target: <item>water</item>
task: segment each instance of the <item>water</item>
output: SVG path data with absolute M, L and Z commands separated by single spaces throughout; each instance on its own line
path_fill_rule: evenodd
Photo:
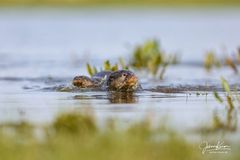
M 220 117 L 224 120 L 226 112 L 225 106 L 217 103 L 212 94 L 213 89 L 220 90 L 220 77 L 225 76 L 231 84 L 239 84 L 240 77 L 227 67 L 207 73 L 201 65 L 204 56 L 204 52 L 211 49 L 219 51 L 218 53 L 231 54 L 239 47 L 240 41 L 240 11 L 234 8 L 224 9 L 153 9 L 116 9 L 62 9 L 44 8 L 32 9 L 28 8 L 16 9 L 0 8 L 0 89 L 0 122 L 9 121 L 29 120 L 34 123 L 42 123 L 49 122 L 58 114 L 62 112 L 91 109 L 100 122 L 109 118 L 116 118 L 126 124 L 149 117 L 153 122 L 166 121 L 169 126 L 181 131 L 190 131 L 211 125 L 213 114 L 217 112 Z M 107 58 L 116 61 L 118 57 L 129 58 L 134 46 L 150 38 L 160 39 L 162 47 L 169 53 L 176 52 L 181 54 L 182 63 L 176 66 L 172 66 L 167 69 L 165 79 L 161 81 L 149 77 L 144 73 L 136 72 L 142 85 L 145 90 L 131 95 L 116 95 L 102 91 L 96 92 L 60 92 L 53 89 L 47 90 L 43 88 L 53 88 L 59 85 L 69 85 L 73 77 L 79 74 L 87 74 L 85 67 L 87 61 L 98 66 Z M 165 93 L 162 87 L 178 89 L 178 93 Z

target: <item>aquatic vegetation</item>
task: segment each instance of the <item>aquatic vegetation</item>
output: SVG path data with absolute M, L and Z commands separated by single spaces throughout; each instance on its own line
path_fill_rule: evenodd
M 106 128 L 99 130 L 95 128 L 96 122 L 92 120 L 93 118 L 86 115 L 74 113 L 65 113 L 65 114 L 58 116 L 54 122 L 43 129 L 41 138 L 36 136 L 30 139 L 31 140 L 25 139 L 19 144 L 20 137 L 7 134 L 0 132 L 0 151 L 1 159 L 8 160 L 22 159 L 26 160 L 39 159 L 51 160 L 84 159 L 104 159 L 114 159 L 118 160 L 131 159 L 137 159 L 141 160 L 150 159 L 165 159 L 170 160 L 190 158 L 191 159 L 201 159 L 201 153 L 198 149 L 198 144 L 190 143 L 186 141 L 179 135 L 175 132 L 163 129 L 155 129 L 151 127 L 149 121 L 138 122 L 129 126 L 129 128 L 125 130 L 118 130 L 110 128 Z M 105 125 L 106 127 L 113 126 L 114 121 L 111 121 L 111 125 Z M 13 125 L 11 126 L 13 129 L 17 126 Z M 38 125 L 34 127 L 41 129 Z M 91 132 L 85 132 L 86 129 Z M 90 134 L 93 130 L 94 134 Z M 19 134 L 16 130 L 16 135 Z
M 167 55 L 159 45 L 159 43 L 155 40 L 149 40 L 144 43 L 144 44 L 137 47 L 136 48 L 133 53 L 132 57 L 130 61 L 130 66 L 134 67 L 136 69 L 144 69 L 150 72 L 152 75 L 157 76 L 157 75 L 160 71 L 160 79 L 162 79 L 167 67 L 171 64 L 175 64 L 178 63 L 179 59 L 176 54 L 171 55 Z
M 13 132 L 17 132 L 19 135 L 23 135 L 31 137 L 33 132 L 34 126 L 29 123 L 25 121 L 22 121 L 18 122 L 9 122 L 2 124 L 0 124 L 0 130 L 3 130 L 8 131 L 6 130 L 12 129 Z
M 214 132 L 217 131 L 226 131 L 235 132 L 237 129 L 237 123 L 238 119 L 236 111 L 237 110 L 229 109 L 228 108 L 225 119 L 221 118 L 215 113 L 213 117 L 213 125 L 210 131 Z
M 161 79 L 163 79 L 167 68 L 170 65 L 179 63 L 179 57 L 175 54 L 167 54 L 160 48 L 159 43 L 155 40 L 148 40 L 150 41 L 146 41 L 143 45 L 136 47 L 129 62 L 127 66 L 123 58 L 119 58 L 119 63 L 116 63 L 112 66 L 109 60 L 104 61 L 103 68 L 100 69 L 100 71 L 115 71 L 120 69 L 124 69 L 126 70 L 130 68 L 128 67 L 132 67 L 136 70 L 146 70 L 146 71 L 151 73 L 153 76 L 157 77 L 157 76 Z M 87 68 L 88 72 L 91 76 L 98 72 L 99 72 L 96 67 L 92 67 L 88 62 L 87 64 Z
M 215 68 L 219 68 L 223 66 L 227 66 L 233 70 L 234 72 L 234 73 L 238 74 L 238 70 L 237 63 L 239 63 L 239 59 L 240 59 L 239 57 L 240 53 L 236 53 L 233 57 L 228 56 L 224 57 L 220 57 L 216 56 L 216 53 L 212 51 L 208 52 L 207 52 L 204 58 L 204 67 L 208 72 L 215 67 Z
M 238 73 L 238 69 L 232 58 L 228 57 L 226 57 L 225 60 L 225 64 L 231 68 L 236 74 Z
M 225 96 L 224 98 L 222 97 L 215 91 L 214 94 L 215 99 L 221 104 L 225 104 L 223 103 L 226 102 L 227 109 L 227 113 L 225 121 L 223 121 L 215 114 L 213 118 L 213 130 L 219 130 L 219 129 L 223 130 L 232 131 L 236 131 L 237 127 L 237 120 L 238 118 L 236 108 L 234 104 L 234 99 L 235 101 L 234 94 L 236 94 L 237 99 L 239 97 L 238 93 L 233 93 L 231 90 L 230 86 L 226 79 L 225 80 L 222 76 L 221 79 L 221 81 L 222 87 L 226 94 L 223 96 Z M 240 102 L 238 105 L 240 106 Z M 224 100 L 225 97 L 225 102 Z
M 221 65 L 220 60 L 218 59 L 213 51 L 210 51 L 206 53 L 204 60 L 204 68 L 208 71 L 209 71 L 214 67 L 215 67 L 219 68 Z
M 79 115 L 81 120 L 83 115 L 86 119 L 95 119 L 92 117 L 87 117 L 86 115 L 74 113 L 65 113 L 57 117 L 57 119 L 42 130 L 42 136 L 36 136 L 32 138 L 25 136 L 27 138 L 23 139 L 17 135 L 20 133 L 15 129 L 16 125 L 11 125 L 11 128 L 16 131 L 15 135 L 11 135 L 0 131 L 0 153 L 1 159 L 8 160 L 16 160 L 20 159 L 29 160 L 35 159 L 56 160 L 66 160 L 70 159 L 74 160 L 81 159 L 95 160 L 96 159 L 100 160 L 113 159 L 119 160 L 132 159 L 144 160 L 149 159 L 156 160 L 161 159 L 172 160 L 193 159 L 195 160 L 216 159 L 217 155 L 203 156 L 199 147 L 199 142 L 190 142 L 186 140 L 178 133 L 160 126 L 156 128 L 151 127 L 150 121 L 146 120 L 134 123 L 126 129 L 119 130 L 115 129 L 116 125 L 116 121 L 112 120 L 105 123 L 109 123 L 102 130 L 94 129 L 94 134 L 89 134 L 89 132 L 81 132 L 81 125 L 84 128 L 89 125 L 88 120 L 86 121 L 79 120 Z M 222 157 L 218 157 L 219 160 L 227 158 L 231 159 L 239 157 L 239 152 L 236 151 Z M 72 130 L 72 127 L 76 127 L 80 130 Z M 33 126 L 36 128 L 41 129 L 41 126 Z M 96 122 L 93 120 L 94 126 L 96 126 Z M 67 128 L 68 122 L 70 124 Z
M 226 102 L 227 102 L 226 106 L 230 109 L 236 108 L 234 106 L 233 100 L 236 98 L 234 98 L 234 94 L 231 90 L 230 86 L 226 79 L 225 80 L 222 76 L 221 79 L 221 81 L 222 87 L 226 93 L 225 96 Z M 224 97 L 223 99 L 215 90 L 214 95 L 215 99 L 222 104 L 223 102 L 224 104 L 224 99 L 223 101 Z M 236 97 L 238 97 L 238 94 L 236 94 Z
M 88 134 L 96 132 L 97 128 L 94 121 L 93 117 L 88 115 L 84 115 L 76 113 L 71 113 L 73 114 L 64 114 L 60 116 L 58 116 L 54 122 L 53 121 L 52 128 L 58 133 L 63 133 L 80 134 Z
M 103 66 L 103 68 L 100 68 L 100 71 L 98 71 L 96 67 L 95 66 L 91 66 L 88 62 L 87 65 L 87 70 L 90 76 L 94 75 L 95 74 L 101 71 L 116 71 L 120 69 L 120 68 L 126 70 L 128 69 L 128 66 L 127 66 L 122 58 L 120 58 L 119 61 L 119 63 L 116 63 L 113 65 L 112 66 L 109 60 L 104 61 Z
M 209 133 L 213 134 L 217 132 L 225 133 L 228 132 L 236 132 L 238 128 L 238 119 L 237 110 L 235 109 L 226 109 L 227 112 L 222 115 L 218 114 L 220 113 L 214 112 L 213 115 L 211 125 L 209 126 L 200 127 L 199 131 L 198 129 L 197 131 L 204 134 L 209 134 Z
M 188 141 L 178 133 L 166 128 L 161 126 L 153 128 L 149 120 L 140 121 L 129 125 L 127 129 L 116 129 L 116 121 L 114 120 L 106 121 L 105 127 L 101 129 L 96 129 L 96 122 L 92 116 L 92 115 L 74 112 L 69 112 L 58 116 L 54 121 L 46 126 L 32 126 L 36 129 L 41 130 L 40 135 L 32 137 L 27 136 L 23 139 L 17 135 L 22 134 L 17 131 L 18 125 L 10 125 L 11 129 L 15 131 L 15 134 L 9 134 L 2 131 L 2 127 L 0 127 L 0 153 L 1 159 L 8 160 L 16 160 L 20 159 L 29 160 L 35 159 L 56 160 L 73 159 L 71 160 L 84 159 L 93 160 L 97 159 L 101 160 L 112 159 L 120 160 L 131 159 L 145 160 L 148 159 L 159 160 L 157 159 L 175 160 L 190 159 L 199 160 L 216 158 L 214 155 L 208 156 L 203 156 L 199 147 L 199 142 L 190 142 Z M 228 159 L 232 159 L 239 156 L 239 152 L 233 152 L 227 155 Z M 220 157 L 217 159 L 225 159 L 226 156 Z
M 90 67 L 92 66 L 88 63 L 87 64 L 87 70 L 90 76 L 91 76 L 97 73 L 98 72 L 95 66 L 94 67 Z

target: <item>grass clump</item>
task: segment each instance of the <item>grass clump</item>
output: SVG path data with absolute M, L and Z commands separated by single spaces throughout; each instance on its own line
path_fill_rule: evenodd
M 151 73 L 152 75 L 157 76 L 157 75 L 160 71 L 160 79 L 162 79 L 166 69 L 169 64 L 176 64 L 178 61 L 178 57 L 175 55 L 168 55 L 160 48 L 159 43 L 155 40 L 149 40 L 144 43 L 144 44 L 137 47 L 136 48 L 133 53 L 133 55 L 130 61 L 130 65 L 136 69 L 140 70 L 143 69 L 144 69 Z
M 144 160 L 149 159 L 153 160 L 164 159 L 168 160 L 183 159 L 192 159 L 196 160 L 201 159 L 201 153 L 198 148 L 198 145 L 185 141 L 179 134 L 162 129 L 162 130 L 152 128 L 149 121 L 143 121 L 129 126 L 128 129 L 113 129 L 107 125 L 102 130 L 96 129 L 96 122 L 94 121 L 92 116 L 88 115 L 73 113 L 67 113 L 57 117 L 54 121 L 42 130 L 43 138 L 36 136 L 29 141 L 27 135 L 25 139 L 21 140 L 25 142 L 19 143 L 20 136 L 12 136 L 4 132 L 0 132 L 0 153 L 1 159 L 8 160 L 16 160 L 20 159 L 29 160 L 35 159 L 54 160 L 69 160 L 67 159 L 76 160 L 81 159 L 96 160 L 94 159 L 103 160 L 113 159 L 118 160 L 133 159 Z M 16 125 L 10 126 L 16 131 L 15 135 L 19 134 L 18 130 L 15 130 Z M 38 125 L 34 127 L 41 129 Z M 111 127 L 114 121 L 111 121 Z
M 90 76 L 92 76 L 97 73 L 101 71 L 116 71 L 120 69 L 124 69 L 127 70 L 128 68 L 128 66 L 127 66 L 122 58 L 120 58 L 119 61 L 119 63 L 115 63 L 114 65 L 111 64 L 109 60 L 104 61 L 103 66 L 100 70 L 96 70 L 98 69 L 94 66 L 91 66 L 88 62 L 87 65 L 87 70 Z
M 127 64 L 129 64 L 130 65 L 126 65 L 126 64 L 123 58 L 119 58 L 119 62 L 112 65 L 109 60 L 104 61 L 103 66 L 99 71 L 95 66 L 91 66 L 88 62 L 87 65 L 87 70 L 90 76 L 91 76 L 101 71 L 116 71 L 120 69 L 128 70 L 130 66 L 131 67 L 135 69 L 137 71 L 141 70 L 145 70 L 155 77 L 160 77 L 158 78 L 163 79 L 165 73 L 168 66 L 172 64 L 177 64 L 179 61 L 179 56 L 178 58 L 176 54 L 166 54 L 160 47 L 158 41 L 154 40 L 149 40 L 144 43 L 144 44 L 137 47 L 136 48 L 132 54 L 132 56 L 130 60 Z
M 240 63 L 240 56 L 239 49 L 232 57 L 228 56 L 220 57 L 216 56 L 216 53 L 212 51 L 207 52 L 204 58 L 204 67 L 208 72 L 212 70 L 214 68 L 219 68 L 223 66 L 227 66 L 233 70 L 235 74 L 237 74 L 239 73 L 237 65 L 238 66 Z
M 58 133 L 62 133 L 79 134 L 87 134 L 96 132 L 97 128 L 95 123 L 93 117 L 76 113 L 71 113 L 73 114 L 64 114 L 56 118 L 52 125 L 52 128 Z
M 51 123 L 44 127 L 38 126 L 36 125 L 31 127 L 42 131 L 42 136 L 34 136 L 31 138 L 27 135 L 23 140 L 21 136 L 15 136 L 19 134 L 21 135 L 26 133 L 18 130 L 19 126 L 23 126 L 23 128 L 28 128 L 27 125 L 7 125 L 15 132 L 14 136 L 5 132 L 0 132 L 0 158 L 6 160 L 17 160 L 21 159 L 28 160 L 38 159 L 51 160 L 77 160 L 81 159 L 92 160 L 109 160 L 113 159 L 118 160 L 134 159 L 143 160 L 157 160 L 161 159 L 170 160 L 181 160 L 185 159 L 202 160 L 218 158 L 219 160 L 227 158 L 225 157 L 216 157 L 212 154 L 210 158 L 207 155 L 203 156 L 199 147 L 199 143 L 191 142 L 187 141 L 178 133 L 160 126 L 160 127 L 153 128 L 149 120 L 146 120 L 131 124 L 125 129 L 117 129 L 116 121 L 113 120 L 100 130 L 97 127 L 96 122 L 92 116 L 93 115 L 76 113 L 67 113 L 60 115 Z M 238 159 L 239 155 L 238 151 L 227 155 L 229 159 Z M 1 126 L 5 126 L 3 123 Z
M 204 60 L 204 68 L 208 71 L 209 71 L 214 67 L 215 67 L 219 68 L 221 65 L 220 61 L 216 56 L 214 52 L 210 51 L 206 53 Z

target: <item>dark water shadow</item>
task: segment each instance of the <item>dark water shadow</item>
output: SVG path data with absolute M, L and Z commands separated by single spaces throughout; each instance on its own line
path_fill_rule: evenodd
M 138 103 L 138 98 L 140 97 L 136 94 L 132 92 L 106 92 L 106 94 L 97 94 L 99 92 L 94 92 L 95 94 L 88 95 L 90 94 L 76 95 L 73 98 L 73 99 L 78 100 L 107 100 L 112 104 L 116 104 L 133 103 Z
M 110 103 L 137 103 L 138 101 L 139 95 L 138 97 L 135 93 L 131 92 L 108 92 L 107 96 Z

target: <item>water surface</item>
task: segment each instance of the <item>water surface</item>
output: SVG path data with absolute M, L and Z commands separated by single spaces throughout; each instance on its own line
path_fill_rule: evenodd
M 224 76 L 228 79 L 231 85 L 239 84 L 240 76 L 234 74 L 232 70 L 226 67 L 207 73 L 201 65 L 205 51 L 210 49 L 217 50 L 219 54 L 232 54 L 240 45 L 240 11 L 236 9 L 196 9 L 192 10 L 182 9 L 103 9 L 61 9 L 10 9 L 0 8 L 0 15 L 0 103 L 0 121 L 10 121 L 29 120 L 35 123 L 41 123 L 50 122 L 58 113 L 69 111 L 81 111 L 87 108 L 93 111 L 100 122 L 109 118 L 116 118 L 126 124 L 149 117 L 155 122 L 166 121 L 168 125 L 181 131 L 195 130 L 204 126 L 211 126 L 212 119 L 215 112 L 224 120 L 227 113 L 225 105 L 218 104 L 211 93 L 215 90 L 221 92 L 220 77 Z M 79 74 L 87 74 L 85 67 L 87 61 L 99 67 L 103 60 L 107 58 L 116 61 L 118 57 L 130 58 L 130 54 L 136 45 L 150 38 L 156 38 L 160 40 L 163 48 L 170 53 L 181 53 L 182 64 L 168 68 L 164 80 L 154 79 L 143 72 L 136 72 L 145 90 L 131 95 L 115 95 L 104 91 L 94 92 L 90 91 L 80 92 L 59 92 L 52 88 L 61 85 L 70 85 L 72 78 Z M 167 92 L 163 88 L 174 88 L 175 92 Z

